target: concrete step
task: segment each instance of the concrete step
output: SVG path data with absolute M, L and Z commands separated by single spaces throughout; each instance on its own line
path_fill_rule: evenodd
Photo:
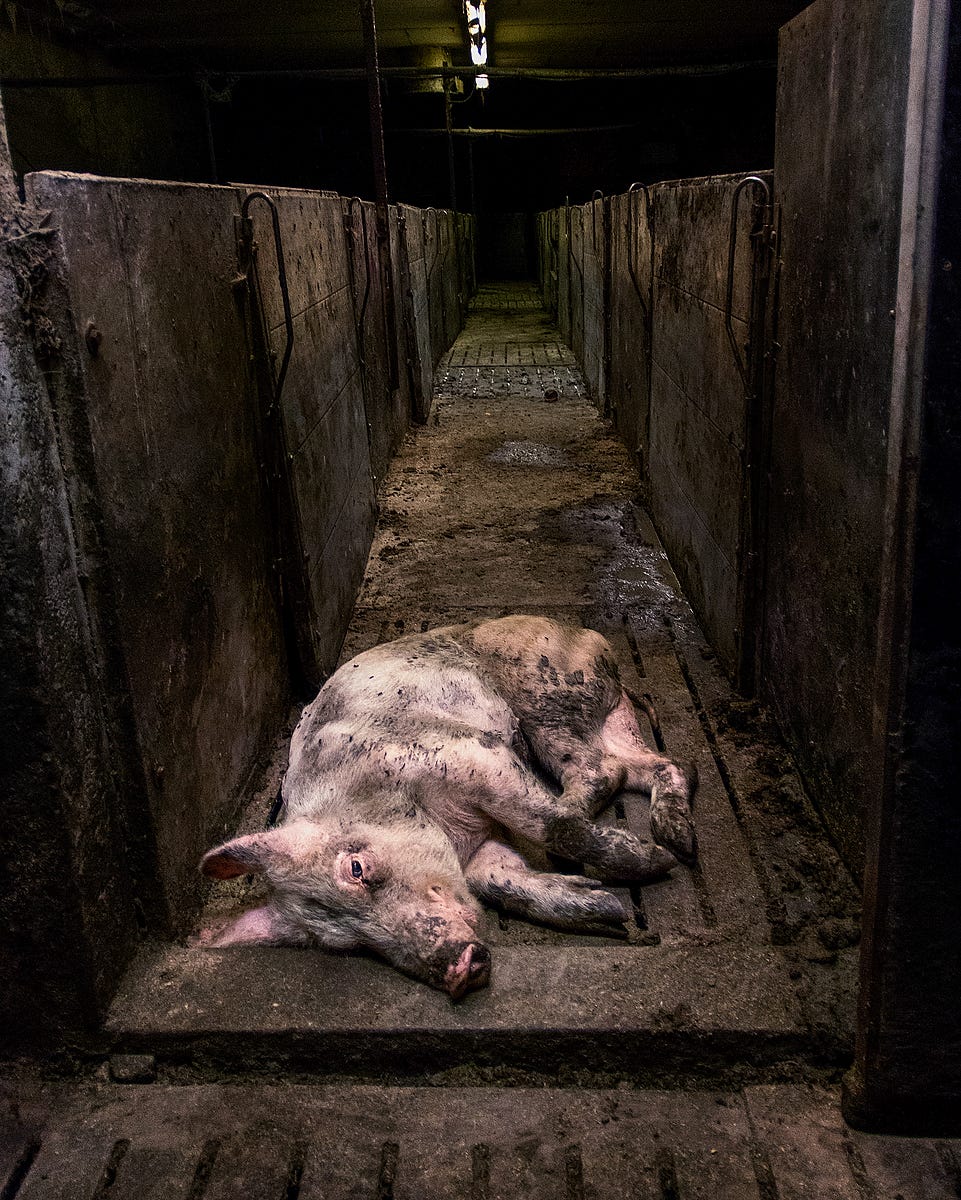
M 336 1200 L 429 1200 L 542 1198 L 560 1200 L 849 1200 L 900 1196 L 901 1200 L 956 1200 L 960 1142 L 864 1136 L 843 1126 L 833 1091 L 805 1086 L 752 1087 L 736 1092 L 673 1092 L 661 1090 L 599 1090 L 294 1086 L 122 1086 L 101 1083 L 50 1096 L 45 1120 L 7 1123 L 3 1144 L 8 1155 L 0 1161 L 0 1187 L 5 1200 L 150 1200 Z
M 774 1064 L 812 1060 L 809 1032 L 785 961 L 776 947 L 718 942 L 714 944 L 503 946 L 495 948 L 492 985 L 457 1003 L 371 959 L 334 956 L 311 950 L 239 947 L 217 950 L 165 947 L 140 959 L 116 998 L 105 1024 L 108 1051 L 150 1053 L 167 1064 L 186 1064 L 203 1072 L 314 1072 L 384 1080 L 469 1073 L 472 1079 L 495 1079 L 518 1072 L 554 1081 L 567 1078 L 586 1082 L 660 1079 L 666 1071 L 675 1079 L 764 1078 Z

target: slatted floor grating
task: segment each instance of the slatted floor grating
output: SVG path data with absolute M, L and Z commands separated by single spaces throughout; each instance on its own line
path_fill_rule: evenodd
M 72 1094 L 45 1127 L 8 1123 L 0 1145 L 0 1195 L 9 1200 L 352 1200 L 761 1200 L 956 1200 L 961 1142 L 944 1140 L 871 1137 L 845 1128 L 838 1114 L 836 1093 L 809 1086 L 753 1086 L 739 1092 L 585 1091 L 467 1088 L 437 1089 L 252 1086 L 178 1088 L 105 1086 Z

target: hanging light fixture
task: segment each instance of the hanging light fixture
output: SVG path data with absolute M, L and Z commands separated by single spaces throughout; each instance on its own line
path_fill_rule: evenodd
M 471 60 L 474 66 L 481 67 L 486 65 L 488 57 L 486 30 L 485 0 L 464 0 L 464 4 L 471 55 Z M 480 74 L 475 77 L 475 86 L 479 89 L 486 89 L 489 85 L 489 79 L 487 75 Z

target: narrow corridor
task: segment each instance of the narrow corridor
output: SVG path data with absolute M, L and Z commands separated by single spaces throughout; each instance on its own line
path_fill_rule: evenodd
M 379 524 L 341 659 L 401 633 L 453 621 L 532 611 L 601 630 L 615 646 L 628 688 L 653 695 L 669 753 L 683 763 L 695 762 L 700 776 L 696 813 L 702 859 L 692 871 L 679 866 L 668 880 L 632 890 L 634 919 L 628 936 L 634 945 L 661 946 L 666 962 L 679 962 L 666 945 L 683 943 L 700 963 L 700 983 L 689 979 L 694 960 L 685 959 L 685 983 L 670 1010 L 681 1023 L 725 982 L 740 996 L 744 979 L 752 979 L 753 1017 L 784 1032 L 800 1018 L 781 956 L 772 950 L 772 915 L 780 941 L 784 924 L 800 918 L 775 870 L 763 882 L 749 848 L 752 834 L 739 823 L 708 737 L 714 737 L 690 689 L 704 688 L 729 713 L 738 706 L 714 664 L 638 497 L 639 477 L 623 445 L 586 396 L 583 378 L 531 284 L 485 286 L 476 298 L 466 327 L 438 368 L 435 405 L 427 428 L 412 431 L 384 482 Z M 491 915 L 493 943 L 582 943 L 599 949 L 598 938 L 574 937 Z M 626 792 L 606 815 L 647 837 L 647 799 Z
M 5 1130 L 0 1188 L 22 1200 L 71 1196 L 312 1197 L 609 1197 L 862 1200 L 867 1195 L 939 1200 L 954 1195 L 960 1146 L 926 1139 L 874 1138 L 845 1129 L 838 1106 L 837 1072 L 848 1051 L 857 935 L 855 889 L 835 856 L 763 711 L 736 698 L 716 666 L 638 499 L 638 478 L 624 448 L 592 407 L 576 365 L 529 286 L 482 288 L 462 335 L 440 365 L 430 423 L 410 433 L 382 488 L 378 529 L 342 658 L 407 631 L 472 617 L 536 611 L 600 629 L 615 645 L 627 687 L 654 700 L 669 755 L 698 764 L 699 866 L 629 893 L 634 915 L 624 939 L 566 935 L 489 912 L 486 940 L 496 949 L 492 985 L 457 1004 L 371 959 L 281 948 L 208 951 L 176 945 L 163 948 L 131 974 L 109 1016 L 110 1068 L 82 1085 L 30 1084 Z M 214 894 L 203 922 L 250 904 L 256 884 L 243 880 Z M 606 818 L 646 832 L 646 800 L 623 793 Z M 284 762 L 285 744 L 242 827 L 260 829 Z

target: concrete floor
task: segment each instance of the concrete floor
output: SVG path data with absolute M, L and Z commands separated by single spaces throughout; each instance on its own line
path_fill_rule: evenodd
M 179 945 L 153 948 L 138 961 L 110 1012 L 99 1072 L 83 1084 L 24 1084 L 14 1091 L 0 1155 L 0 1197 L 188 1197 L 429 1196 L 686 1197 L 926 1197 L 961 1196 L 958 1143 L 866 1137 L 846 1130 L 839 1116 L 836 1084 L 850 1052 L 858 929 L 857 890 L 827 840 L 770 721 L 758 706 L 737 699 L 713 660 L 637 497 L 638 477 L 623 447 L 586 398 L 583 380 L 529 285 L 482 287 L 464 332 L 440 366 L 431 422 L 409 435 L 382 488 L 379 524 L 343 656 L 407 631 L 472 616 L 537 611 L 601 629 L 616 646 L 627 685 L 654 698 L 669 753 L 698 765 L 699 866 L 629 893 L 633 916 L 624 939 L 566 935 L 490 913 L 488 935 L 494 954 L 493 984 L 456 1005 L 372 960 L 275 949 L 210 952 Z M 607 817 L 644 833 L 647 819 L 643 798 L 624 793 Z M 244 828 L 261 826 L 284 761 L 282 747 L 265 786 L 243 817 Z M 252 898 L 247 884 L 212 897 L 205 922 Z

